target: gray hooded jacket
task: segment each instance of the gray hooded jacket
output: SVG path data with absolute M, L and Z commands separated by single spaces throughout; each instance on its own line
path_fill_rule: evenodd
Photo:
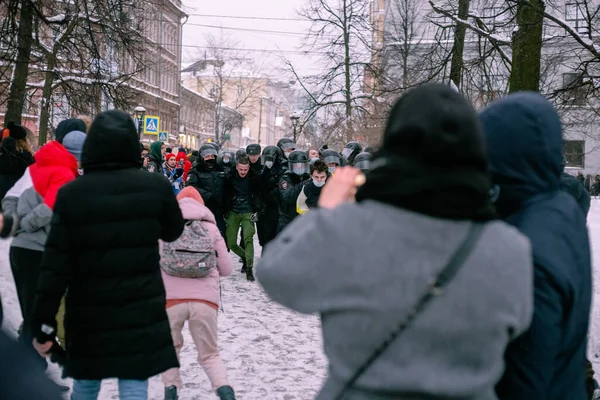
M 317 400 L 331 400 L 354 373 L 407 315 L 427 289 L 429 281 L 439 273 L 467 236 L 468 222 L 437 219 L 373 201 L 343 205 L 333 210 L 314 210 L 298 218 L 267 247 L 257 267 L 258 280 L 272 299 L 296 311 L 321 314 L 324 348 L 329 361 L 328 377 Z M 436 399 L 495 400 L 494 386 L 502 375 L 504 368 L 503 356 L 507 344 L 529 326 L 533 309 L 532 259 L 528 240 L 515 229 L 502 222 L 489 222 L 470 256 L 441 296 L 436 298 L 368 369 L 344 400 L 404 399 Z

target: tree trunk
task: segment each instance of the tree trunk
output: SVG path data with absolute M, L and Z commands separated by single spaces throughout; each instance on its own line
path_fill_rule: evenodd
M 49 55 L 48 59 L 47 68 L 44 85 L 42 91 L 42 106 L 40 114 L 39 129 L 39 134 L 38 145 L 41 146 L 46 143 L 50 117 L 50 109 L 52 102 L 51 96 L 52 97 L 54 78 L 54 69 L 56 65 L 56 57 L 53 55 Z
M 542 45 L 544 0 L 530 0 L 527 2 L 520 2 L 517 9 L 517 30 L 513 34 L 512 59 L 512 69 L 510 77 L 510 93 L 527 90 L 532 91 L 539 91 L 541 68 L 541 57 Z
M 350 22 L 347 15 L 347 0 L 343 0 L 344 41 L 345 61 L 345 110 L 346 124 L 345 123 L 346 130 L 346 141 L 349 142 L 353 140 L 352 115 L 352 101 L 351 80 L 350 45 L 350 37 L 349 28 Z
M 19 21 L 18 44 L 17 55 L 13 78 L 10 86 L 6 113 L 5 118 L 5 123 L 11 121 L 18 124 L 22 124 L 22 114 L 27 92 L 27 81 L 29 70 L 30 55 L 33 41 L 33 28 L 34 6 L 31 0 L 22 0 L 21 5 Z
M 457 88 L 461 89 L 461 81 L 464 62 L 463 60 L 464 46 L 467 27 L 465 24 L 457 23 L 455 28 L 450 71 L 450 80 L 453 81 Z M 459 0 L 458 11 L 458 19 L 467 20 L 470 6 L 470 0 Z

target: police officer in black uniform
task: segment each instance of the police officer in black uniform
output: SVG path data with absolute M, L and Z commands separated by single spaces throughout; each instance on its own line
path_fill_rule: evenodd
M 261 190 L 263 194 L 263 208 L 259 214 L 258 220 L 262 222 L 263 229 L 262 238 L 259 231 L 259 240 L 263 240 L 260 246 L 266 246 L 269 242 L 275 238 L 278 232 L 279 214 L 280 203 L 279 182 L 281 178 L 288 168 L 284 164 L 288 164 L 283 159 L 283 154 L 280 148 L 276 146 L 267 146 L 262 153 L 262 162 L 264 167 L 261 173 Z
M 354 164 L 354 159 L 358 154 L 362 152 L 362 147 L 359 142 L 354 141 L 353 141 L 346 143 L 346 144 L 342 152 L 342 155 L 347 162 L 346 165 L 353 166 Z
M 262 172 L 263 166 L 261 160 L 261 146 L 258 144 L 249 144 L 246 149 L 246 153 L 249 159 L 250 159 L 251 167 L 254 171 L 260 174 Z
M 278 141 L 277 145 L 281 150 L 283 154 L 283 159 L 287 160 L 289 155 L 296 149 L 296 145 L 295 141 L 289 138 L 283 138 Z
M 226 226 L 224 218 L 224 197 L 225 171 L 217 162 L 218 151 L 210 144 L 205 144 L 200 149 L 200 154 L 195 167 L 190 170 L 187 180 L 186 185 L 192 186 L 198 190 L 202 197 L 206 205 L 214 215 L 219 229 L 226 242 Z
M 296 150 L 288 155 L 288 170 L 281 178 L 279 182 L 279 190 L 281 198 L 279 212 L 279 217 L 278 232 L 280 232 L 298 215 L 297 210 L 297 199 L 303 187 L 303 182 L 310 179 L 309 168 L 310 161 L 307 152 Z

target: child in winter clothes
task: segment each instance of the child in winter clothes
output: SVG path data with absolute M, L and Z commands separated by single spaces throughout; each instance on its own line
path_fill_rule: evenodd
M 197 190 L 192 187 L 185 187 L 177 197 L 184 219 L 201 222 L 212 238 L 217 257 L 217 267 L 207 277 L 195 279 L 174 277 L 169 275 L 162 271 L 162 275 L 167 297 L 167 312 L 170 322 L 173 341 L 178 355 L 183 345 L 182 331 L 185 321 L 188 321 L 189 330 L 198 351 L 198 360 L 211 382 L 213 388 L 221 400 L 235 400 L 234 391 L 229 385 L 225 366 L 220 356 L 217 344 L 217 317 L 219 301 L 219 277 L 231 275 L 232 269 L 232 264 L 224 241 L 217 227 L 214 215 L 204 204 L 202 197 Z M 161 375 L 165 386 L 165 400 L 177 400 L 177 389 L 181 388 L 182 382 L 179 369 L 174 367 Z

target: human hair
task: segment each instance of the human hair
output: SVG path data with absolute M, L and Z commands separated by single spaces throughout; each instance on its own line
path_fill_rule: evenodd
M 26 151 L 30 153 L 33 153 L 30 142 L 27 138 L 21 138 L 23 139 L 18 139 L 15 141 L 15 145 L 16 149 L 20 152 L 22 152 Z
M 328 166 L 324 161 L 320 160 L 316 160 L 313 164 L 310 165 L 310 174 L 312 175 L 315 171 L 321 173 L 327 173 L 328 171 Z
M 246 155 L 240 155 L 237 159 L 237 164 L 248 165 L 250 164 L 250 161 L 248 156 Z

